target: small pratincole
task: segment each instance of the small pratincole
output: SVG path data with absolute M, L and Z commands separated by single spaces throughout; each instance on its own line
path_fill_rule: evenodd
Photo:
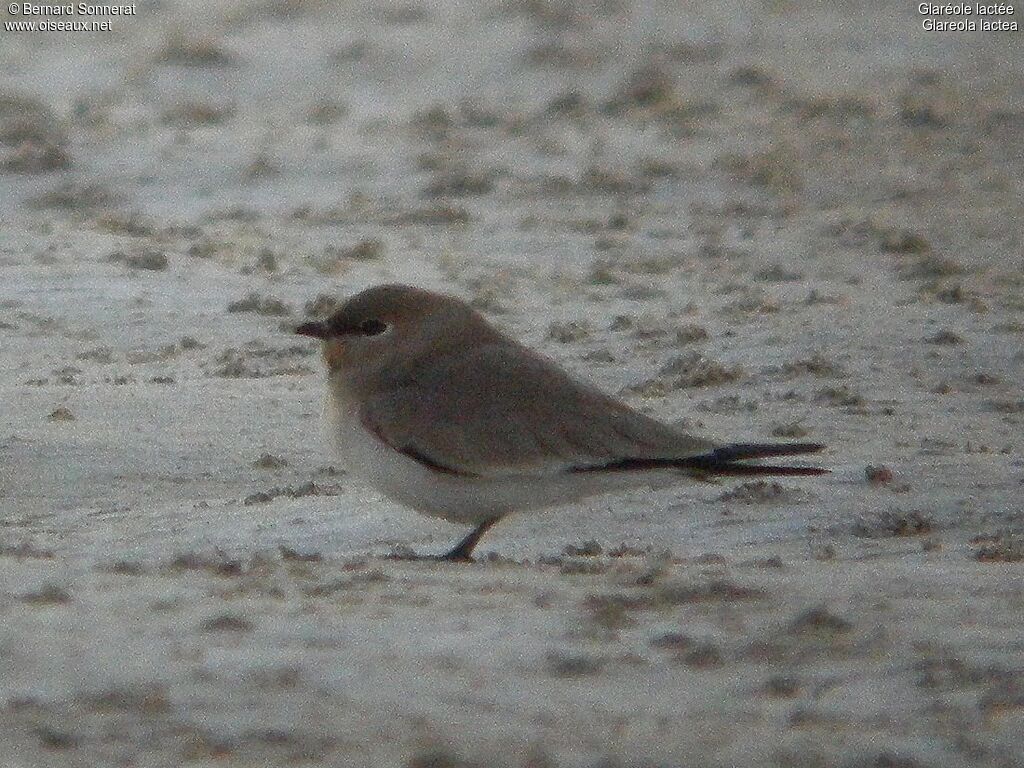
M 301 324 L 295 333 L 320 339 L 328 375 L 330 428 L 346 468 L 391 498 L 422 513 L 475 528 L 441 559 L 466 561 L 485 532 L 509 513 L 543 508 L 618 489 L 667 485 L 715 475 L 817 475 L 828 471 L 817 467 L 750 463 L 760 459 L 818 452 L 823 446 L 815 443 L 721 444 L 674 429 L 575 379 L 555 364 L 496 329 L 478 312 L 457 298 L 403 285 L 384 285 L 365 290 L 346 301 L 329 319 Z

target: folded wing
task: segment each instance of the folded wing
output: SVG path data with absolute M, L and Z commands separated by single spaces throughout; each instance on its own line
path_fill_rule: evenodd
M 496 344 L 436 360 L 414 371 L 405 384 L 370 398 L 359 413 L 364 425 L 386 443 L 436 471 L 461 475 L 526 477 L 605 468 L 625 460 L 668 460 L 703 454 L 715 448 L 710 441 L 692 437 L 648 417 L 592 387 L 578 383 L 550 361 L 516 347 Z

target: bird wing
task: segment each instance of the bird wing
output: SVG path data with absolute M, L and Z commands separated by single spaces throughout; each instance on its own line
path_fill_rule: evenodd
M 414 372 L 405 384 L 369 398 L 360 409 L 362 424 L 386 444 L 437 471 L 461 475 L 490 476 L 536 476 L 595 469 L 626 460 L 683 458 L 709 450 L 714 444 L 688 435 L 648 417 L 592 387 L 577 382 L 553 363 L 515 345 L 492 344 L 434 359 Z

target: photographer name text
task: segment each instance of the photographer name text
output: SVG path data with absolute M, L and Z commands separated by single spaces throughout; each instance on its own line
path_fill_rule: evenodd
M 39 16 L 132 16 L 137 15 L 136 3 L 120 5 L 99 5 L 84 3 L 64 5 L 40 5 L 28 3 L 14 3 L 9 6 L 9 12 L 13 15 L 34 17 Z
M 137 4 L 102 4 L 82 3 L 63 5 L 24 3 L 11 3 L 5 7 L 12 20 L 3 22 L 3 30 L 7 32 L 105 32 L 112 31 L 114 18 L 137 16 Z

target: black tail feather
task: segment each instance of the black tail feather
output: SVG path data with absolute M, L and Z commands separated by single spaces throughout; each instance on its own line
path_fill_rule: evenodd
M 745 460 L 816 453 L 824 448 L 823 444 L 811 443 L 758 444 L 738 443 L 723 446 L 705 454 L 682 459 L 677 466 L 683 466 L 712 475 L 777 475 L 800 476 L 827 474 L 829 470 L 817 467 L 785 466 L 737 463 Z
M 829 470 L 817 467 L 787 466 L 739 463 L 745 460 L 814 453 L 822 450 L 825 446 L 814 443 L 751 444 L 738 443 L 720 447 L 707 453 L 688 457 L 643 459 L 627 458 L 600 465 L 574 468 L 575 472 L 646 470 L 661 469 L 687 469 L 709 475 L 754 476 L 776 475 L 805 476 L 827 474 Z
M 710 459 L 725 462 L 815 453 L 824 449 L 824 445 L 816 443 L 793 443 L 771 444 L 747 443 L 736 443 L 720 447 L 704 455 Z
M 829 469 L 813 467 L 748 464 L 726 462 L 716 463 L 708 463 L 688 462 L 676 464 L 677 466 L 690 468 L 709 475 L 750 476 L 758 475 L 791 476 L 807 476 L 829 474 Z

